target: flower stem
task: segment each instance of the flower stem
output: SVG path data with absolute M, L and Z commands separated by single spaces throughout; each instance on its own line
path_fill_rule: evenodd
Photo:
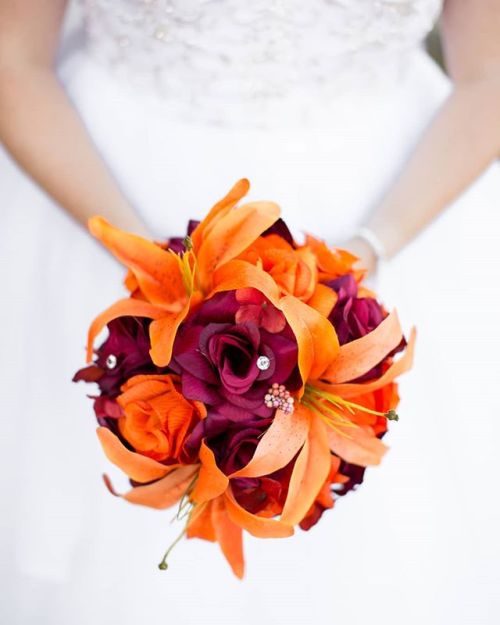
M 206 506 L 207 502 L 200 504 L 191 504 L 192 506 L 188 513 L 188 517 L 186 523 L 184 527 L 180 533 L 170 545 L 167 549 L 161 561 L 157 567 L 161 570 L 168 570 L 168 565 L 167 560 L 170 554 L 173 549 L 180 541 L 186 533 L 191 522 L 193 522 L 201 513 Z
M 167 559 L 169 555 L 175 546 L 182 538 L 185 534 L 187 529 L 187 523 L 182 531 L 171 544 L 166 551 L 161 562 L 159 563 L 158 567 L 160 570 L 164 570 L 168 569 Z

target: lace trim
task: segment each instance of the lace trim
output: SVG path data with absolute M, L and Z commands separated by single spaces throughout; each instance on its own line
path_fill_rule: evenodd
M 88 46 L 91 53 L 120 77 L 137 87 L 153 90 L 158 96 L 170 101 L 187 115 L 195 114 L 214 123 L 228 123 L 234 108 L 254 120 L 266 117 L 274 110 L 279 111 L 286 102 L 296 102 L 296 108 L 307 108 L 308 100 L 333 98 L 357 85 L 382 81 L 394 82 L 409 57 L 432 27 L 441 7 L 441 0 L 274 0 L 89 0 L 80 0 L 84 7 Z

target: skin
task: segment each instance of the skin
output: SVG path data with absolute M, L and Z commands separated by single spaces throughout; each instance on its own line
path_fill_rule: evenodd
M 66 0 L 0 0 L 0 139 L 20 166 L 50 194 L 67 212 L 85 226 L 90 216 L 100 214 L 121 229 L 149 235 L 145 226 L 107 169 L 55 75 L 54 61 Z M 453 90 L 424 133 L 393 183 L 365 223 L 382 242 L 389 258 L 393 257 L 425 228 L 484 171 L 500 152 L 500 0 L 445 0 L 442 22 L 442 35 L 447 67 L 453 83 Z M 342 244 L 360 257 L 360 264 L 372 272 L 376 269 L 377 259 L 369 244 L 355 236 Z

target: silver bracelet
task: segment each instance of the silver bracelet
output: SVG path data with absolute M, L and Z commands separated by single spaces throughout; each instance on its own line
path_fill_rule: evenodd
M 377 235 L 370 229 L 366 227 L 361 227 L 354 235 L 364 240 L 372 249 L 378 261 L 387 261 L 387 253 L 385 247 L 383 243 Z

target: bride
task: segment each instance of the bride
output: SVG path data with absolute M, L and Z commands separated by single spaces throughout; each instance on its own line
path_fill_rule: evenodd
M 494 161 L 500 150 L 500 1 L 412 0 L 84 0 L 71 7 L 82 24 L 60 50 L 58 41 L 67 1 L 0 0 L 0 137 L 6 149 L 0 154 L 1 382 L 2 568 L 3 622 L 41 625 L 168 622 L 240 623 L 391 624 L 496 623 L 500 617 L 499 576 L 498 442 L 500 433 L 497 402 L 500 295 L 498 283 L 500 171 Z M 415 370 L 401 382 L 401 420 L 387 437 L 391 450 L 381 467 L 370 471 L 360 491 L 340 501 L 318 526 L 283 542 L 246 538 L 247 576 L 243 583 L 233 578 L 221 555 L 209 544 L 184 540 L 165 574 L 156 569 L 157 560 L 175 533 L 168 513 L 133 506 L 109 496 L 99 477 L 105 471 L 119 484 L 95 441 L 91 410 L 81 387 L 69 384 L 73 372 L 84 364 L 84 334 L 90 320 L 119 296 L 122 271 L 79 226 L 98 213 L 119 227 L 161 240 L 184 232 L 187 220 L 202 214 L 242 176 L 252 181 L 251 198 L 276 200 L 297 236 L 305 229 L 353 250 L 372 274 L 383 299 L 420 330 Z M 421 47 L 440 13 L 449 81 Z

